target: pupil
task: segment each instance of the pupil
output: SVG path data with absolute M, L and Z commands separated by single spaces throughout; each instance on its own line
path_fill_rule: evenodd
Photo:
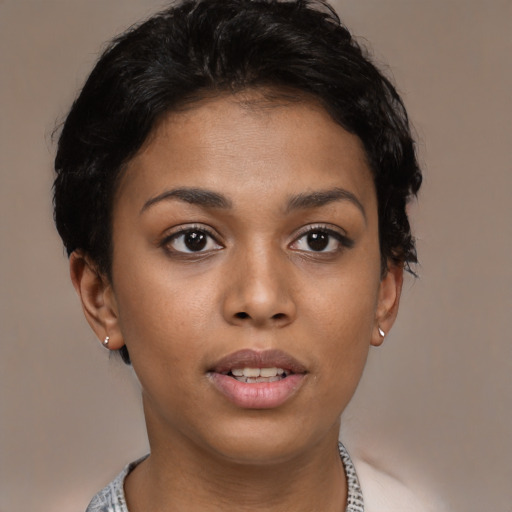
M 204 233 L 198 232 L 190 232 L 185 235 L 184 242 L 187 248 L 191 251 L 199 251 L 205 248 L 207 242 L 207 238 Z
M 307 237 L 307 241 L 308 245 L 312 250 L 317 251 L 323 251 L 328 246 L 329 240 L 329 235 L 325 233 L 318 232 L 314 233 L 309 233 Z

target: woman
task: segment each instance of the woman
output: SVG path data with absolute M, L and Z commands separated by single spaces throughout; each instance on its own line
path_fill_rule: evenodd
M 417 258 L 404 206 L 422 183 L 405 110 L 396 91 L 362 52 L 330 8 L 322 2 L 283 2 L 236 0 L 191 1 L 172 7 L 116 39 L 102 56 L 74 104 L 63 127 L 56 158 L 55 219 L 70 258 L 71 277 L 91 327 L 108 350 L 118 351 L 140 379 L 151 454 L 129 466 L 92 501 L 87 511 L 235 510 L 364 511 L 362 491 L 350 457 L 338 440 L 341 414 L 355 391 L 371 345 L 379 346 L 396 319 L 404 269 Z

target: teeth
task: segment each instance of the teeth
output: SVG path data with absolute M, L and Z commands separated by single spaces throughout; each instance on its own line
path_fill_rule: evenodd
M 245 377 L 254 378 L 259 377 L 260 375 L 260 369 L 258 368 L 244 368 L 243 370 L 243 374 Z
M 284 373 L 289 374 L 282 369 L 274 367 L 266 368 L 249 368 L 247 367 L 242 369 L 232 369 L 231 372 L 233 376 L 238 377 L 257 378 L 259 377 L 270 378 L 282 375 Z
M 276 382 L 280 380 L 285 377 L 279 376 L 276 376 L 272 377 L 268 377 L 270 378 L 262 377 L 233 377 L 240 382 L 247 383 L 263 383 Z
M 281 368 L 272 367 L 268 368 L 247 368 L 249 367 L 241 369 L 232 369 L 230 373 L 238 381 L 246 383 L 255 383 L 276 382 L 289 375 L 290 372 Z
M 274 367 L 272 368 L 261 368 L 260 373 L 261 377 L 274 377 L 278 375 L 283 373 L 284 372 L 280 369 Z

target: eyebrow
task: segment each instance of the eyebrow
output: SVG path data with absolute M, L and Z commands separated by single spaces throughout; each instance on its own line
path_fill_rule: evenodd
M 157 196 L 148 200 L 141 209 L 140 214 L 156 204 L 166 200 L 177 199 L 192 204 L 208 208 L 218 208 L 227 209 L 232 207 L 232 202 L 222 194 L 206 189 L 190 187 L 182 187 L 163 192 Z M 366 221 L 366 212 L 362 204 L 356 196 L 351 192 L 342 188 L 337 187 L 332 189 L 307 193 L 302 193 L 291 197 L 288 202 L 286 209 L 286 213 L 297 210 L 322 207 L 330 203 L 345 200 L 350 202 L 358 208 Z
M 355 205 L 360 210 L 366 222 L 367 218 L 365 208 L 356 196 L 351 192 L 345 189 L 336 187 L 336 188 L 320 191 L 316 191 L 308 193 L 304 193 L 294 196 L 289 200 L 286 211 L 289 212 L 294 210 L 321 207 L 333 202 L 342 201 L 348 201 Z
M 153 198 L 149 199 L 142 207 L 140 213 L 141 214 L 155 204 L 172 199 L 177 199 L 188 203 L 193 204 L 207 208 L 231 208 L 232 204 L 231 201 L 221 194 L 209 190 L 198 188 L 183 187 L 166 191 Z

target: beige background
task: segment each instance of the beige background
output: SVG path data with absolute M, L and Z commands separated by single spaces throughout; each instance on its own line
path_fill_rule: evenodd
M 344 437 L 352 449 L 384 467 L 419 491 L 430 486 L 457 512 L 512 512 L 512 214 L 512 101 L 512 5 L 511 0 L 340 0 L 335 5 L 348 26 L 372 43 L 378 60 L 389 64 L 407 104 L 419 138 L 420 156 L 425 168 L 425 185 L 418 205 L 412 208 L 421 259 L 420 280 L 407 280 L 400 320 L 382 348 L 372 350 L 366 375 L 345 418 Z M 147 451 L 137 386 L 128 368 L 110 359 L 87 328 L 68 278 L 67 263 L 51 221 L 50 193 L 54 147 L 50 136 L 55 123 L 63 116 L 103 42 L 128 25 L 164 4 L 155 0 L 0 0 L 0 229 L 1 349 L 0 512 L 83 512 L 90 497 L 127 463 Z

